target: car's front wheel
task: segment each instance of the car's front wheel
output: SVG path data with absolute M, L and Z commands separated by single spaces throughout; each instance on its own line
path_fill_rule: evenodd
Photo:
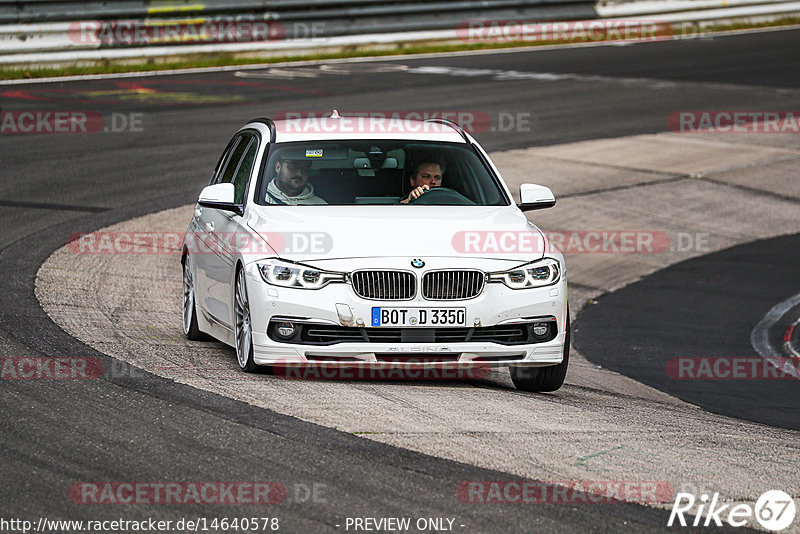
M 204 335 L 199 329 L 197 319 L 197 315 L 195 301 L 195 293 L 194 282 L 191 264 L 191 258 L 188 254 L 184 259 L 183 264 L 183 328 L 185 336 L 190 340 L 197 341 L 205 339 Z
M 248 297 L 246 288 L 245 273 L 243 268 L 238 268 L 235 283 L 234 307 L 235 323 L 235 345 L 238 364 L 243 371 L 249 373 L 255 372 L 258 366 L 254 362 L 253 356 L 252 333 L 252 329 Z
M 512 381 L 517 389 L 533 392 L 550 392 L 558 390 L 563 384 L 567 370 L 569 357 L 570 335 L 570 325 L 569 312 L 567 309 L 567 318 L 565 328 L 566 332 L 563 351 L 563 359 L 561 363 L 557 365 L 541 367 L 526 367 L 520 366 L 514 367 L 510 367 L 510 373 Z

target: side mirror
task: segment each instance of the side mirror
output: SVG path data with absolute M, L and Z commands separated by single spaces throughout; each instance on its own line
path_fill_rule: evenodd
M 520 187 L 520 198 L 521 202 L 517 205 L 520 210 L 525 211 L 529 211 L 553 207 L 557 202 L 551 190 L 547 187 L 534 184 L 522 184 Z
M 199 197 L 198 204 L 202 206 L 233 212 L 239 215 L 243 215 L 243 211 L 242 206 L 234 203 L 235 189 L 233 183 L 220 183 L 205 187 L 201 192 Z

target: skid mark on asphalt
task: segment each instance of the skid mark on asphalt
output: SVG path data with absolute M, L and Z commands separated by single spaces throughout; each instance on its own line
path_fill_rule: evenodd
M 632 184 L 623 185 L 573 193 L 569 193 L 559 196 L 559 198 L 575 198 L 589 196 L 603 193 L 616 192 L 662 184 L 669 184 L 689 179 L 691 177 L 683 175 L 684 176 L 673 176 L 664 179 L 652 181 L 640 182 Z
M 34 209 L 65 211 L 73 211 L 95 213 L 100 213 L 108 210 L 109 208 L 93 206 L 84 206 L 65 204 L 26 201 L 8 200 L 0 200 L 0 206 L 11 207 L 16 207 Z
M 791 202 L 800 202 L 800 198 L 795 196 L 779 194 L 771 191 L 767 191 L 754 187 L 745 186 L 740 184 L 734 184 L 720 180 L 713 179 L 708 176 L 700 176 L 699 179 L 721 186 L 757 194 Z
M 596 452 L 580 457 L 571 465 L 585 467 L 587 460 L 608 455 L 614 451 L 624 449 L 624 446 L 620 445 L 621 446 L 614 447 L 610 449 L 605 450 Z
M 325 95 L 326 91 L 305 87 L 296 87 L 292 85 L 251 81 L 176 80 L 160 78 L 151 80 L 102 82 L 95 87 L 54 88 L 47 86 L 41 88 L 19 89 L 0 92 L 0 97 L 31 102 L 88 103 L 92 104 L 117 103 L 132 103 L 152 105 L 186 105 L 243 104 L 258 100 L 263 96 L 262 92 L 288 93 L 319 96 Z M 181 90 L 184 86 L 196 90 Z

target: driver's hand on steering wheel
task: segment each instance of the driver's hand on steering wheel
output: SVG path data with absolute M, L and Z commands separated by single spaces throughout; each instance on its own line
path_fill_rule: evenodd
M 431 188 L 426 184 L 421 186 L 417 187 L 410 192 L 407 198 L 401 201 L 401 203 L 408 203 L 412 200 L 419 198 L 423 194 Z

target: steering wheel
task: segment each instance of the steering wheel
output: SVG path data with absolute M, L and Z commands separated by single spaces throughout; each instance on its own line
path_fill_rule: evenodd
M 444 187 L 435 187 L 430 189 L 415 199 L 411 199 L 407 204 L 430 205 L 477 205 L 473 201 L 452 189 Z

